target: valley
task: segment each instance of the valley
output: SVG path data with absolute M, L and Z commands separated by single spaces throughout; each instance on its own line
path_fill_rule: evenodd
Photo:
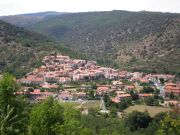
M 49 11 L 44 12 L 20 14 L 7 16 L 0 16 L 0 128 L 0 134 L 5 135 L 106 135 L 174 135 L 180 133 L 180 45 L 180 14 L 163 12 L 133 11 L 114 10 L 112 11 L 76 12 L 77 13 Z

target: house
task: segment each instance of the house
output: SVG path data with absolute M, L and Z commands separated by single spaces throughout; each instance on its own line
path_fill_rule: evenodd
M 119 95 L 126 94 L 126 92 L 122 91 L 117 91 L 115 92 L 117 96 Z
M 121 102 L 122 98 L 123 99 L 131 98 L 131 95 L 129 94 L 121 94 L 117 96 Z
M 42 65 L 42 66 L 38 68 L 38 72 L 45 72 L 46 70 L 46 66 Z
M 167 81 L 172 80 L 175 78 L 175 75 L 165 74 L 150 74 L 148 75 L 147 75 L 150 80 L 153 80 L 158 79 L 158 81 L 161 77 L 162 78 Z
M 55 84 L 50 84 L 46 82 L 40 85 L 42 88 L 53 89 L 58 89 L 59 86 Z
M 115 97 L 111 98 L 111 101 L 115 103 L 118 103 L 122 101 L 120 100 L 131 98 L 131 95 L 129 94 L 124 93 L 119 95 L 118 95 Z
M 135 90 L 135 86 L 133 85 L 129 85 L 125 86 L 125 88 L 128 92 L 129 91 Z
M 105 86 L 100 86 L 98 87 L 97 88 L 96 93 L 99 95 L 103 95 L 103 94 L 111 92 L 109 91 L 109 87 Z
M 88 60 L 87 65 L 97 65 L 97 62 L 95 61 L 89 61 Z
M 46 82 L 51 83 L 57 82 L 56 76 L 55 72 L 45 72 L 45 73 L 44 77 Z
M 120 101 L 120 100 L 117 96 L 112 98 L 111 97 L 111 101 L 115 103 L 119 103 Z
M 175 95 L 179 96 L 180 94 L 180 84 L 173 83 L 171 82 L 167 82 L 169 83 L 165 83 L 165 88 L 164 86 L 165 94 L 168 95 L 171 93 L 173 93 Z
M 149 80 L 145 78 L 138 78 L 139 82 L 142 83 L 149 83 Z
M 153 95 L 154 94 L 144 93 L 140 93 L 139 95 L 138 93 L 139 99 L 144 99 L 148 97 L 152 97 Z
M 69 56 L 57 55 L 56 58 L 57 59 L 69 60 L 71 58 Z
M 138 72 L 134 72 L 133 75 L 133 77 L 138 78 L 142 78 L 143 77 L 143 73 Z
M 121 100 L 131 98 L 131 95 L 126 93 L 127 92 L 121 91 L 116 91 L 116 97 L 111 98 L 112 102 L 117 103 L 121 102 Z
M 93 88 L 91 87 L 93 86 L 89 85 L 82 84 L 81 86 L 81 90 L 91 90 Z
M 31 100 L 36 100 L 41 97 L 42 97 L 42 93 L 41 93 L 40 89 L 34 89 L 34 91 L 29 93 L 31 95 L 29 95 Z
M 120 71 L 118 76 L 119 76 L 120 79 L 125 79 L 127 76 L 127 71 Z
M 60 100 L 72 100 L 73 99 L 73 95 L 68 91 L 62 91 L 58 97 Z
M 122 86 L 124 84 L 120 81 L 112 81 L 112 84 L 118 86 Z
M 75 99 L 79 99 L 83 100 L 86 99 L 86 93 L 84 92 L 76 92 L 73 94 L 74 98 Z
M 40 101 L 47 98 L 47 97 L 52 96 L 55 94 L 53 92 L 49 92 L 45 91 L 46 92 L 41 92 L 41 90 L 39 89 L 35 89 L 31 92 L 27 91 L 24 91 L 16 92 L 17 95 L 27 95 L 30 100 L 33 101 Z
M 71 78 L 69 77 L 59 77 L 58 80 L 59 83 L 64 83 L 72 81 L 71 80 Z
M 46 98 L 54 95 L 54 93 L 52 92 L 44 91 L 46 92 L 42 92 L 42 97 Z
M 43 83 L 44 81 L 43 77 L 38 77 L 35 75 L 30 75 L 26 76 L 26 77 L 19 80 L 19 82 L 23 84 L 27 84 L 38 85 Z

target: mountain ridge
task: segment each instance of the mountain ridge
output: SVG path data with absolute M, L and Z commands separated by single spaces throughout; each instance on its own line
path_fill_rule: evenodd
M 180 35 L 180 14 L 165 13 L 157 12 L 150 12 L 144 11 L 138 12 L 122 11 L 117 10 L 113 11 L 98 12 L 76 13 L 71 13 L 58 16 L 54 16 L 41 21 L 31 25 L 23 26 L 28 29 L 45 35 L 51 37 L 60 42 L 64 43 L 67 47 L 79 52 L 89 55 L 93 59 L 98 60 L 102 64 L 106 64 L 110 66 L 114 66 L 118 68 L 134 70 L 141 70 L 149 72 L 168 72 L 172 73 L 176 72 L 180 72 L 180 57 L 178 53 L 180 46 L 180 41 L 179 43 Z

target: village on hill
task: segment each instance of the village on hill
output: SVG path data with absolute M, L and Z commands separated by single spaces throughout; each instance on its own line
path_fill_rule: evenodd
M 180 102 L 178 101 L 180 94 L 180 83 L 175 81 L 175 75 L 165 74 L 149 74 L 141 72 L 133 72 L 123 71 L 107 67 L 104 67 L 97 65 L 96 61 L 89 61 L 76 59 L 72 59 L 68 56 L 58 55 L 51 55 L 49 56 L 45 56 L 42 61 L 42 66 L 29 73 L 25 76 L 17 81 L 22 87 L 21 91 L 17 92 L 17 95 L 26 95 L 30 102 L 38 102 L 45 99 L 50 96 L 52 96 L 56 99 L 62 102 L 73 102 L 94 101 L 98 101 L 103 99 L 106 107 L 117 106 L 115 105 L 120 104 L 122 110 L 129 106 L 131 104 L 144 104 L 148 105 L 169 107 L 172 106 L 180 107 Z

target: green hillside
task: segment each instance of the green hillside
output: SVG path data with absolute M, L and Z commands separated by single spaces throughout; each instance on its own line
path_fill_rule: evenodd
M 33 68 L 39 66 L 42 59 L 45 55 L 56 52 L 59 53 L 68 55 L 72 57 L 78 57 L 76 58 L 84 57 L 78 53 L 77 53 L 66 48 L 62 45 L 49 39 L 46 37 L 36 33 L 27 31 L 23 28 L 20 28 L 9 24 L 2 21 L 0 21 L 0 72 L 8 72 L 12 73 L 18 77 L 22 76 Z
M 102 64 L 108 64 L 112 66 L 134 70 L 140 70 L 158 72 L 179 72 L 180 70 L 180 14 L 165 13 L 153 12 L 139 12 L 117 11 L 110 11 L 108 12 L 93 12 L 81 13 L 67 14 L 59 16 L 55 16 L 49 19 L 43 20 L 33 25 L 26 27 L 32 30 L 44 34 L 64 43 L 68 47 L 88 55 L 95 59 L 101 59 L 99 62 Z

